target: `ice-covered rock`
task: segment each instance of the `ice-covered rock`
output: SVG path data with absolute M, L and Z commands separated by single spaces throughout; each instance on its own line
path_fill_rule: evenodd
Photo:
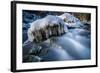
M 79 27 L 83 25 L 81 21 L 77 18 L 71 14 L 69 13 L 65 13 L 59 16 L 58 17 L 62 19 L 68 27 Z
M 46 40 L 51 37 L 55 36 L 59 36 L 63 34 L 68 31 L 66 26 L 65 25 L 64 21 L 60 18 L 56 16 L 50 15 L 46 16 L 45 18 L 39 19 L 31 23 L 30 28 L 28 30 L 28 40 L 32 42 L 32 41 L 39 42 Z

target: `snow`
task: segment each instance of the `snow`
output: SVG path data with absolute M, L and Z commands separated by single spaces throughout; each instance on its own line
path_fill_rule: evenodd
M 60 24 L 65 26 L 64 27 L 65 32 L 69 31 L 68 30 L 66 26 L 65 25 L 64 21 L 60 18 L 56 16 L 51 15 L 47 15 L 47 16 L 41 19 L 39 19 L 35 21 L 30 24 L 30 28 L 28 30 L 28 37 L 29 41 L 33 41 L 34 37 L 32 33 L 33 32 L 36 30 L 38 30 L 45 27 L 49 25 L 49 26 L 60 25 Z
M 45 18 L 39 19 L 35 21 L 32 23 L 31 24 L 31 28 L 30 28 L 32 31 L 37 30 L 43 28 L 48 25 L 52 26 L 56 24 L 57 25 L 58 24 L 59 26 L 59 23 L 64 24 L 64 21 L 58 17 L 51 15 L 46 16 Z
M 35 31 L 42 29 L 49 25 L 50 26 L 59 25 L 61 25 L 59 24 L 64 25 L 64 31 L 67 32 L 68 32 L 68 31 L 67 27 L 78 27 L 82 26 L 82 22 L 77 18 L 72 15 L 73 14 L 67 13 L 65 13 L 59 16 L 49 15 L 46 16 L 46 17 L 39 19 L 36 20 L 31 23 L 30 24 L 30 28 L 29 28 L 27 33 L 28 35 L 28 40 L 32 42 L 34 39 L 34 37 L 32 33 Z M 67 25 L 68 26 L 66 26 L 66 25 Z M 51 32 L 50 31 L 50 33 L 51 33 Z M 47 34 L 46 33 L 46 35 L 47 35 Z
M 91 41 L 90 37 L 87 36 L 90 36 L 90 30 L 84 29 L 85 28 L 79 26 L 82 26 L 82 22 L 77 18 L 72 15 L 73 14 L 67 13 L 65 13 L 59 16 L 47 15 L 46 17 L 39 19 L 35 20 L 34 22 L 30 23 L 30 29 L 29 27 L 27 34 L 28 32 L 28 39 L 25 43 L 24 41 L 23 49 L 24 48 L 23 52 L 23 56 L 29 55 L 28 56 L 30 57 L 31 56 L 30 53 L 34 54 L 33 55 L 32 56 L 32 62 L 39 61 L 59 61 L 63 60 L 61 61 L 68 60 L 75 60 L 90 59 L 91 57 L 91 50 L 90 52 L 91 48 L 90 41 Z M 40 29 L 44 28 L 49 25 L 50 26 L 58 25 L 60 24 L 64 25 L 64 29 L 67 33 L 64 34 L 64 35 L 56 37 L 50 38 L 49 38 L 46 40 L 42 42 L 37 44 L 37 43 L 33 41 L 35 37 L 33 36 L 32 32 L 33 32 Z M 76 27 L 72 29 L 68 28 L 67 30 L 67 26 L 70 27 Z M 52 33 L 50 29 L 50 32 L 47 33 L 51 34 Z M 69 23 L 68 21 L 72 22 L 73 23 Z M 67 22 L 64 21 L 65 18 Z M 89 26 L 85 26 L 88 27 L 89 29 Z M 33 53 L 37 53 L 35 54 Z M 81 28 L 78 28 L 79 27 Z
M 58 17 L 62 19 L 65 23 L 67 26 L 72 27 L 78 27 L 82 26 L 82 22 L 77 18 L 72 15 L 73 14 L 67 13 L 65 13 L 59 16 Z

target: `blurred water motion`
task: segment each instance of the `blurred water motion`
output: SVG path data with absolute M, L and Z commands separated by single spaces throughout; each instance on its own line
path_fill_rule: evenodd
M 42 52 L 38 52 L 37 53 L 36 56 L 40 56 L 38 57 L 42 59 L 41 60 L 42 61 L 59 61 L 63 60 L 61 61 L 66 60 L 75 60 L 90 59 L 91 57 L 91 51 L 90 47 L 91 49 L 90 44 L 90 38 L 87 37 L 87 34 L 83 36 L 84 35 L 80 35 L 79 33 L 77 33 L 78 32 L 74 29 L 73 28 L 74 32 L 70 32 L 65 34 L 65 35 L 59 37 L 55 37 L 50 39 L 46 41 L 41 43 L 42 44 L 36 45 L 38 44 L 34 44 L 36 46 L 37 47 L 33 48 L 33 52 L 35 52 L 36 50 L 34 49 L 37 49 L 37 51 L 39 50 L 39 47 L 37 46 L 41 46 Z M 27 47 L 31 45 L 33 45 L 31 44 L 29 45 L 25 48 L 26 49 L 30 50 L 28 49 L 31 47 Z M 30 57 L 34 59 L 36 58 L 32 57 Z M 77 34 L 73 34 L 76 32 Z M 81 33 L 85 33 L 87 32 L 83 32 Z M 28 60 L 26 59 L 26 61 L 30 61 Z M 33 61 L 35 60 L 30 60 Z M 25 51 L 27 50 L 23 50 Z M 38 59 L 39 61 L 40 59 Z
M 70 60 L 78 60 L 91 59 L 91 37 L 90 28 L 90 24 L 86 25 L 84 23 L 84 26 L 78 27 L 70 27 L 68 28 L 68 32 L 61 36 L 55 37 L 50 38 L 45 41 L 44 41 L 40 43 L 35 43 L 33 42 L 28 44 L 24 46 L 23 47 L 23 62 L 38 62 L 53 61 L 62 61 L 67 60 L 65 61 Z M 27 19 L 23 18 L 25 19 L 24 22 L 26 24 L 28 23 L 28 25 L 25 25 L 23 28 L 24 28 L 23 31 L 23 42 L 27 40 L 28 36 L 27 38 L 27 30 L 30 26 L 28 22 L 30 22 L 34 21 L 32 20 L 33 21 L 30 20 L 32 17 L 29 19 Z M 34 20 L 40 18 L 42 17 L 38 16 L 38 18 L 35 14 L 36 18 L 35 17 L 33 18 Z

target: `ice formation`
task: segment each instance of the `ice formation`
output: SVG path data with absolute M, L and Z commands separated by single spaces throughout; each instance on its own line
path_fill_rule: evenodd
M 58 17 L 62 19 L 68 27 L 78 27 L 82 26 L 82 22 L 77 18 L 72 15 L 72 14 L 69 13 L 65 13 L 59 16 Z
M 91 48 L 90 42 L 91 38 L 90 40 L 90 34 L 89 30 L 83 28 L 84 26 L 83 25 L 81 21 L 77 18 L 72 15 L 73 14 L 67 13 L 65 13 L 59 16 L 57 16 L 49 15 L 41 19 L 40 18 L 31 23 L 30 22 L 30 27 L 28 29 L 28 33 L 27 31 L 28 36 L 28 40 L 24 42 L 23 47 L 24 51 L 23 49 L 23 62 L 38 62 L 42 61 L 40 62 L 47 61 L 56 61 L 73 60 L 77 60 L 90 59 L 91 57 L 91 50 L 90 52 Z M 85 27 L 86 28 L 90 29 L 90 27 L 88 26 Z M 76 27 L 74 28 L 68 28 L 67 30 L 67 27 Z M 54 36 L 60 36 L 61 34 L 61 37 L 56 37 Z M 41 43 L 35 43 L 37 42 L 43 42 Z M 54 37 L 56 38 L 51 38 L 52 37 Z M 46 40 L 45 42 L 43 41 Z M 51 39 L 49 39 L 50 37 Z M 83 27 L 80 27 L 81 26 Z M 81 28 L 78 28 L 79 27 Z
M 39 19 L 31 23 L 31 25 L 29 29 L 28 30 L 28 40 L 32 42 L 32 41 L 39 42 L 43 41 L 51 37 L 55 36 L 59 36 L 63 34 L 68 31 L 66 26 L 65 25 L 64 21 L 60 18 L 56 16 L 50 15 L 46 16 L 45 18 Z

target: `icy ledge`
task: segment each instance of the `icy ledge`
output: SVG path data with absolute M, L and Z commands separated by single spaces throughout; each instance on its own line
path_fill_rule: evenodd
M 28 30 L 28 40 L 32 42 L 34 41 L 35 42 L 41 42 L 48 39 L 48 38 L 56 36 L 60 36 L 67 32 L 68 30 L 63 20 L 60 18 L 56 16 L 50 15 L 49 15 L 44 18 L 36 20 L 37 21 L 32 22 L 30 28 Z

